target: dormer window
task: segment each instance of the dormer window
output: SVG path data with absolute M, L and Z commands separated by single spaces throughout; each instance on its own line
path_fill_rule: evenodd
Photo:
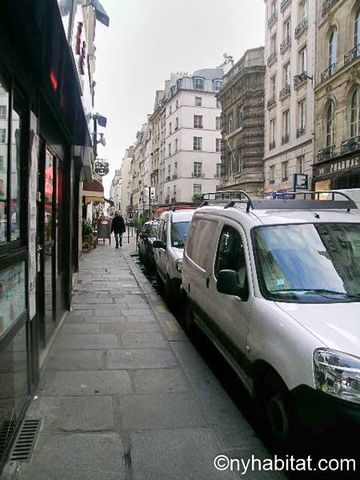
M 200 77 L 195 77 L 193 80 L 194 89 L 204 90 L 204 79 Z
M 213 81 L 214 87 L 214 91 L 216 91 L 217 92 L 221 90 L 222 85 L 222 81 L 220 80 L 215 80 Z

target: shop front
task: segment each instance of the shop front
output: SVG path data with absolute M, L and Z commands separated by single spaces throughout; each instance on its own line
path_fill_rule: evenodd
M 345 189 L 360 188 L 360 152 L 359 151 L 350 154 L 327 159 L 313 165 L 315 190 L 317 191 L 326 190 L 332 190 Z
M 80 176 L 84 174 L 83 153 L 92 147 L 81 100 L 76 70 L 64 34 L 56 0 L 17 1 L 3 0 L 0 21 L 0 473 L 31 396 L 36 390 L 48 345 L 71 303 L 72 276 L 78 252 L 74 236 L 77 229 L 78 199 Z M 91 160 L 88 154 L 86 170 L 88 171 Z

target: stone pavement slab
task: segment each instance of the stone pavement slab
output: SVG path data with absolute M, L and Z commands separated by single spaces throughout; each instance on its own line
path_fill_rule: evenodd
M 189 387 L 185 377 L 181 370 L 178 368 L 171 368 L 167 369 L 141 370 L 135 371 L 134 376 L 135 389 L 137 393 L 171 393 L 188 391 Z
M 179 365 L 171 350 L 159 349 L 139 349 L 127 350 L 121 349 L 123 350 L 110 350 L 107 352 L 106 365 L 108 369 L 125 369 L 168 368 Z

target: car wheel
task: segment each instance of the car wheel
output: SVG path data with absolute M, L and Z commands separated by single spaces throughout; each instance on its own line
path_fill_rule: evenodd
M 293 443 L 293 437 L 295 422 L 295 418 L 294 411 L 289 392 L 282 380 L 275 374 L 268 374 L 261 379 L 261 384 L 257 386 L 256 397 L 257 402 L 260 409 L 260 417 L 262 421 L 262 425 L 266 437 L 269 442 L 276 450 L 283 451 L 291 447 Z

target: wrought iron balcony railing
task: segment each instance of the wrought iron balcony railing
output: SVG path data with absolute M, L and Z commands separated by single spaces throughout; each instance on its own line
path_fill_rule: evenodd
M 282 89 L 279 94 L 279 99 L 281 100 L 288 96 L 291 92 L 291 90 L 290 83 L 283 88 Z
M 283 136 L 282 139 L 282 145 L 287 144 L 289 141 L 289 134 L 287 134 Z
M 340 0 L 325 0 L 322 6 L 322 11 L 321 13 L 323 17 L 327 14 L 327 12 Z
M 271 108 L 272 106 L 276 105 L 276 100 L 275 93 L 267 102 L 267 108 Z
M 341 143 L 341 154 L 345 154 L 360 149 L 360 136 L 355 136 L 349 138 L 345 140 Z
M 308 78 L 307 72 L 302 72 L 294 77 L 294 88 L 297 88 L 304 83 L 307 82 Z
M 267 60 L 267 64 L 268 68 L 270 66 L 276 61 L 277 57 L 277 52 L 275 51 L 273 51 L 269 56 Z
M 360 56 L 360 44 L 358 44 L 358 45 L 346 54 L 345 53 L 344 60 L 344 65 L 347 65 L 357 58 L 359 58 Z
M 330 65 L 329 64 L 328 68 L 321 73 L 321 82 L 323 82 L 327 80 L 336 73 L 338 67 L 338 63 L 334 63 Z
M 319 150 L 317 154 L 317 161 L 320 162 L 325 161 L 330 159 L 334 156 L 335 152 L 335 146 L 333 145 L 329 146 L 327 146 Z
M 297 26 L 295 29 L 295 35 L 294 33 L 295 39 L 299 38 L 302 33 L 308 28 L 308 18 L 306 17 L 301 20 L 301 21 Z
M 287 37 L 286 37 L 280 45 L 280 53 L 283 54 L 289 47 L 290 49 L 291 43 L 291 37 L 289 36 Z

